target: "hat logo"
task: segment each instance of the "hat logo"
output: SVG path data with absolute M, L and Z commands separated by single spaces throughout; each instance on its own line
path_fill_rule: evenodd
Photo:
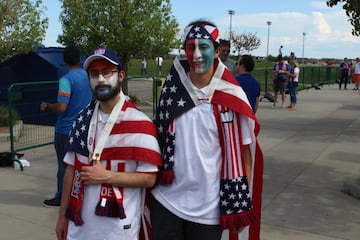
M 105 53 L 106 49 L 102 48 L 98 48 L 100 49 L 95 50 L 94 54 L 98 54 L 103 55 Z

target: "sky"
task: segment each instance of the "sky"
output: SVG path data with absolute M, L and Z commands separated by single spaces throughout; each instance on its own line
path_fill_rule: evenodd
M 249 54 L 256 56 L 264 56 L 268 53 L 271 55 L 276 56 L 281 45 L 283 46 L 283 55 L 289 55 L 292 50 L 298 58 L 334 58 L 341 59 L 345 57 L 352 59 L 360 56 L 360 37 L 355 37 L 351 35 L 351 31 L 352 27 L 341 5 L 336 6 L 332 8 L 327 7 L 326 0 L 223 0 L 217 1 L 213 0 L 171 0 L 172 9 L 172 13 L 182 30 L 189 23 L 200 18 L 208 20 L 214 23 L 219 29 L 221 38 L 229 39 L 230 27 L 233 33 L 237 34 L 248 33 L 256 34 L 261 42 L 261 46 Z M 43 0 L 43 4 L 48 9 L 43 11 L 45 16 L 49 17 L 49 26 L 43 44 L 47 47 L 53 47 L 60 46 L 56 41 L 57 37 L 62 31 L 59 19 L 61 8 L 60 1 L 56 0 Z M 234 15 L 228 14 L 229 10 L 234 11 Z M 266 24 L 270 21 L 271 25 Z

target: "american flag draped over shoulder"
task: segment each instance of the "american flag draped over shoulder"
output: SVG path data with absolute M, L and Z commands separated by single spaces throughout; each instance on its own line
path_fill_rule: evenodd
M 126 98 L 123 106 L 107 139 L 103 150 L 100 159 L 109 161 L 114 160 L 129 160 L 147 162 L 158 166 L 162 166 L 162 162 L 157 137 L 157 129 L 151 120 L 143 113 L 138 110 L 128 96 L 123 96 Z M 82 111 L 79 114 L 73 125 L 73 128 L 70 134 L 67 150 L 81 155 L 87 158 L 90 152 L 89 146 L 94 144 L 95 139 L 91 139 L 88 135 L 89 127 L 91 123 L 91 119 L 95 113 L 94 112 L 95 106 L 97 102 L 93 101 Z M 76 194 L 71 194 L 69 205 L 67 209 L 66 215 L 70 220 L 74 221 L 76 225 L 81 225 L 84 223 L 81 217 L 82 197 L 81 195 L 84 194 L 84 185 L 80 179 L 76 180 L 76 173 L 74 177 L 72 189 L 76 189 Z M 125 218 L 125 209 L 118 205 L 122 205 L 122 202 L 108 200 L 105 207 L 98 209 L 94 209 L 95 213 L 102 216 Z M 75 171 L 79 171 L 84 164 L 78 160 L 77 155 L 75 155 Z M 107 164 L 107 170 L 110 164 Z M 146 231 L 146 228 L 141 229 Z
M 245 94 L 230 71 L 220 62 L 216 59 L 215 64 L 216 69 L 210 84 L 214 88 L 214 92 L 207 101 L 212 103 L 218 128 L 220 143 L 222 150 L 222 169 L 221 174 L 219 199 L 220 203 L 220 223 L 223 229 L 230 229 L 250 225 L 255 226 L 260 220 L 262 181 L 262 154 L 256 140 L 259 130 L 259 125 L 249 104 Z M 176 161 L 174 156 L 176 129 L 174 119 L 197 105 L 198 101 L 192 89 L 187 82 L 187 67 L 182 64 L 178 59 L 175 59 L 174 64 L 166 78 L 161 94 L 159 103 L 154 121 L 158 128 L 159 140 L 161 150 L 164 161 L 164 166 L 160 173 L 159 184 L 171 184 L 174 177 L 173 170 L 173 166 Z M 241 133 L 240 118 L 245 116 L 249 124 L 253 130 L 253 142 L 250 147 L 253 159 L 253 180 L 252 189 L 249 188 L 248 180 L 244 170 L 245 165 L 242 161 L 241 140 Z M 253 236 L 259 235 L 260 223 L 255 229 Z M 237 235 L 232 235 L 231 240 L 236 239 Z M 256 198 L 251 202 L 251 195 Z M 254 237 L 252 239 L 258 239 Z

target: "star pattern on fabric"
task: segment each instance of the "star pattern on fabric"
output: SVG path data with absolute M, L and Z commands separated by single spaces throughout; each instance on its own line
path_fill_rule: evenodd
M 71 132 L 69 136 L 68 144 L 67 148 L 69 151 L 78 152 L 86 156 L 90 155 L 89 154 L 87 147 L 87 138 L 88 130 L 87 126 L 88 126 L 92 116 L 93 110 L 90 105 L 79 113 L 79 114 L 72 124 L 72 128 Z
M 184 112 L 192 108 L 194 104 L 185 88 L 180 80 L 178 75 L 173 66 L 169 73 L 166 77 L 165 83 L 162 89 L 157 110 L 154 120 L 157 126 L 160 139 L 165 139 L 165 141 L 159 143 L 161 147 L 164 160 L 164 168 L 167 169 L 172 168 L 174 161 L 174 149 L 175 133 L 170 129 L 171 121 Z
M 238 213 L 251 209 L 251 204 L 250 195 L 247 182 L 247 177 L 241 177 L 234 179 L 222 179 L 220 184 L 224 187 L 221 187 L 220 196 L 220 202 L 222 211 L 227 214 Z M 236 191 L 237 193 L 240 188 L 239 194 L 234 194 Z
M 210 36 L 208 31 L 204 28 L 202 27 L 196 26 L 192 28 L 188 34 L 186 40 L 193 39 L 211 39 L 211 36 Z

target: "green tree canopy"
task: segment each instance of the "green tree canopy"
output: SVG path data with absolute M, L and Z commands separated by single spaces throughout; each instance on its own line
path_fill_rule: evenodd
M 329 0 L 325 3 L 327 3 L 327 6 L 332 7 L 340 3 L 344 3 L 343 5 L 343 9 L 344 9 L 349 19 L 349 21 L 353 27 L 352 32 L 353 35 L 356 36 L 360 36 L 360 1 L 358 0 Z
M 44 7 L 42 5 L 42 0 L 33 1 L 33 5 L 29 0 L 0 0 L 0 61 L 6 60 L 7 58 L 20 53 L 27 53 L 32 50 L 33 46 L 42 42 L 45 37 L 46 30 L 48 26 L 48 17 L 42 17 Z
M 62 11 L 60 17 L 63 28 L 63 34 L 59 36 L 58 42 L 64 45 L 75 44 L 81 47 L 83 51 L 87 54 L 100 47 L 105 47 L 117 51 L 125 68 L 131 58 L 136 57 L 140 58 L 144 56 L 150 57 L 167 54 L 171 48 L 177 48 L 180 44 L 176 37 L 178 31 L 178 24 L 171 13 L 171 7 L 170 0 L 62 0 Z

